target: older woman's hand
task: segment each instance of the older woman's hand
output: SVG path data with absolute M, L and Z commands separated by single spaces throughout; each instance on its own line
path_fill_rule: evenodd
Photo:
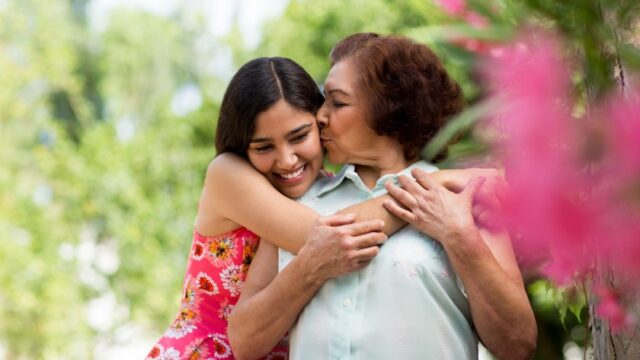
M 502 209 L 509 192 L 509 186 L 501 172 L 493 168 L 469 168 L 465 169 L 451 169 L 439 170 L 431 174 L 431 178 L 441 184 L 449 190 L 457 193 L 462 191 L 471 179 L 478 177 L 484 177 L 486 180 L 475 194 L 474 198 L 472 211 L 476 225 L 480 228 L 486 229 L 490 231 L 497 231 L 501 230 L 500 225 L 497 221 L 499 213 Z
M 415 181 L 405 176 L 400 176 L 398 180 L 402 188 L 390 183 L 385 184 L 387 189 L 397 202 L 387 201 L 383 204 L 389 212 L 409 223 L 422 232 L 445 244 L 448 239 L 457 238 L 454 236 L 476 228 L 472 212 L 472 205 L 474 196 L 484 181 L 484 177 L 475 177 L 458 193 L 449 190 L 432 179 L 429 174 L 419 169 L 412 170 Z
M 315 223 L 308 240 L 298 253 L 298 257 L 304 258 L 305 267 L 314 282 L 322 284 L 329 279 L 360 269 L 368 264 L 379 253 L 379 245 L 386 241 L 387 237 L 382 231 L 385 223 L 381 220 L 373 220 L 354 222 L 355 218 L 353 214 L 345 215 L 337 214 L 320 218 Z

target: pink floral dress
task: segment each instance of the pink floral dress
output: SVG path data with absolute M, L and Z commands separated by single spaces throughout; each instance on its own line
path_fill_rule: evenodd
M 245 228 L 239 228 L 214 237 L 205 237 L 194 230 L 194 237 L 188 261 L 180 310 L 172 324 L 161 339 L 155 344 L 146 359 L 160 359 L 164 360 L 175 359 L 222 359 L 231 360 L 236 359 L 232 353 L 227 336 L 228 316 L 238 299 L 250 264 L 258 247 L 259 237 Z M 276 360 L 288 359 L 288 344 L 284 338 L 265 359 Z

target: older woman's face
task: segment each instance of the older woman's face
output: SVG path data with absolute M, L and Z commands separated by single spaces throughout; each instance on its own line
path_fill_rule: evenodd
M 367 107 L 366 102 L 357 82 L 357 69 L 351 60 L 347 58 L 339 62 L 332 67 L 327 77 L 324 87 L 325 101 L 317 115 L 318 124 L 321 128 L 321 139 L 326 150 L 329 161 L 333 163 L 352 163 L 359 164 L 371 157 L 372 146 L 379 137 L 366 122 L 366 113 Z

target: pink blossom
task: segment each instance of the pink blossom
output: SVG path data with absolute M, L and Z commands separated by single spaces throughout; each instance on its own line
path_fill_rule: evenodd
M 466 0 L 435 0 L 435 3 L 439 6 L 448 14 L 452 16 L 457 16 L 463 14 L 466 9 Z
M 483 16 L 474 11 L 467 11 L 465 12 L 464 13 L 463 18 L 466 22 L 474 27 L 479 28 L 479 29 L 486 28 L 489 24 L 489 22 L 486 17 Z
M 563 56 L 561 41 L 551 34 L 534 31 L 530 32 L 501 48 L 500 56 L 487 57 L 484 70 L 492 96 L 500 102 L 489 122 L 497 135 L 493 141 L 494 153 L 504 166 L 511 189 L 502 209 L 495 214 L 497 222 L 511 231 L 515 250 L 521 264 L 538 266 L 543 274 L 557 283 L 564 284 L 593 275 L 596 267 L 606 269 L 621 278 L 636 278 L 640 271 L 640 207 L 640 96 L 632 90 L 624 96 L 617 94 L 603 104 L 591 104 L 589 116 L 583 119 L 575 119 L 571 113 L 574 103 L 571 98 L 570 65 Z M 613 328 L 626 324 L 624 313 L 610 295 L 604 294 L 597 313 L 611 321 Z
M 611 329 L 614 333 L 634 323 L 633 317 L 625 311 L 621 305 L 617 295 L 610 289 L 604 288 L 600 288 L 597 290 L 598 302 L 595 309 L 595 314 L 600 317 L 608 321 Z

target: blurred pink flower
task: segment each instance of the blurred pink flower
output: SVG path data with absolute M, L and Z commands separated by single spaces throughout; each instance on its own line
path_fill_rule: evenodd
M 474 27 L 479 28 L 479 29 L 486 28 L 489 24 L 489 22 L 486 17 L 483 16 L 474 11 L 465 11 L 463 17 L 463 18 L 466 22 Z
M 452 16 L 456 16 L 461 15 L 465 12 L 466 8 L 466 0 L 435 0 L 435 3 L 443 9 L 448 15 Z
M 631 315 L 626 313 L 624 309 L 621 305 L 617 295 L 610 289 L 606 288 L 599 288 L 596 292 L 598 299 L 598 303 L 595 308 L 595 314 L 600 317 L 608 321 L 611 329 L 614 333 L 634 323 L 634 319 Z
M 494 152 L 505 168 L 511 191 L 504 201 L 504 207 L 496 213 L 497 223 L 511 230 L 516 255 L 523 265 L 536 266 L 549 278 L 559 284 L 590 277 L 596 269 L 605 268 L 621 278 L 634 279 L 640 274 L 640 167 L 640 94 L 632 90 L 623 96 L 618 93 L 603 104 L 590 104 L 590 113 L 585 119 L 575 119 L 572 115 L 573 102 L 571 98 L 570 65 L 563 56 L 561 41 L 552 34 L 530 30 L 514 42 L 500 48 L 500 56 L 487 56 L 484 70 L 491 94 L 500 103 L 488 123 L 495 129 Z M 598 314 L 609 319 L 614 329 L 627 323 L 624 311 L 609 293 L 602 293 Z
M 502 222 L 519 235 L 513 243 L 522 258 L 532 257 L 545 264 L 542 271 L 557 282 L 564 283 L 575 277 L 591 273 L 596 258 L 616 260 L 616 269 L 632 271 L 640 270 L 640 265 L 631 259 L 640 257 L 639 214 L 622 205 L 621 196 L 635 189 L 640 203 L 640 190 L 632 185 L 640 185 L 640 103 L 637 96 L 615 97 L 603 110 L 597 111 L 600 130 L 600 163 L 595 167 L 585 155 L 588 146 L 594 146 L 593 133 L 586 130 L 587 126 L 576 126 L 576 120 L 571 115 L 572 102 L 570 98 L 570 68 L 562 56 L 560 40 L 549 34 L 530 31 L 511 45 L 503 47 L 501 56 L 489 58 L 485 70 L 492 94 L 502 102 L 491 121 L 499 135 L 495 142 L 496 151 L 504 165 L 512 191 L 501 217 Z

